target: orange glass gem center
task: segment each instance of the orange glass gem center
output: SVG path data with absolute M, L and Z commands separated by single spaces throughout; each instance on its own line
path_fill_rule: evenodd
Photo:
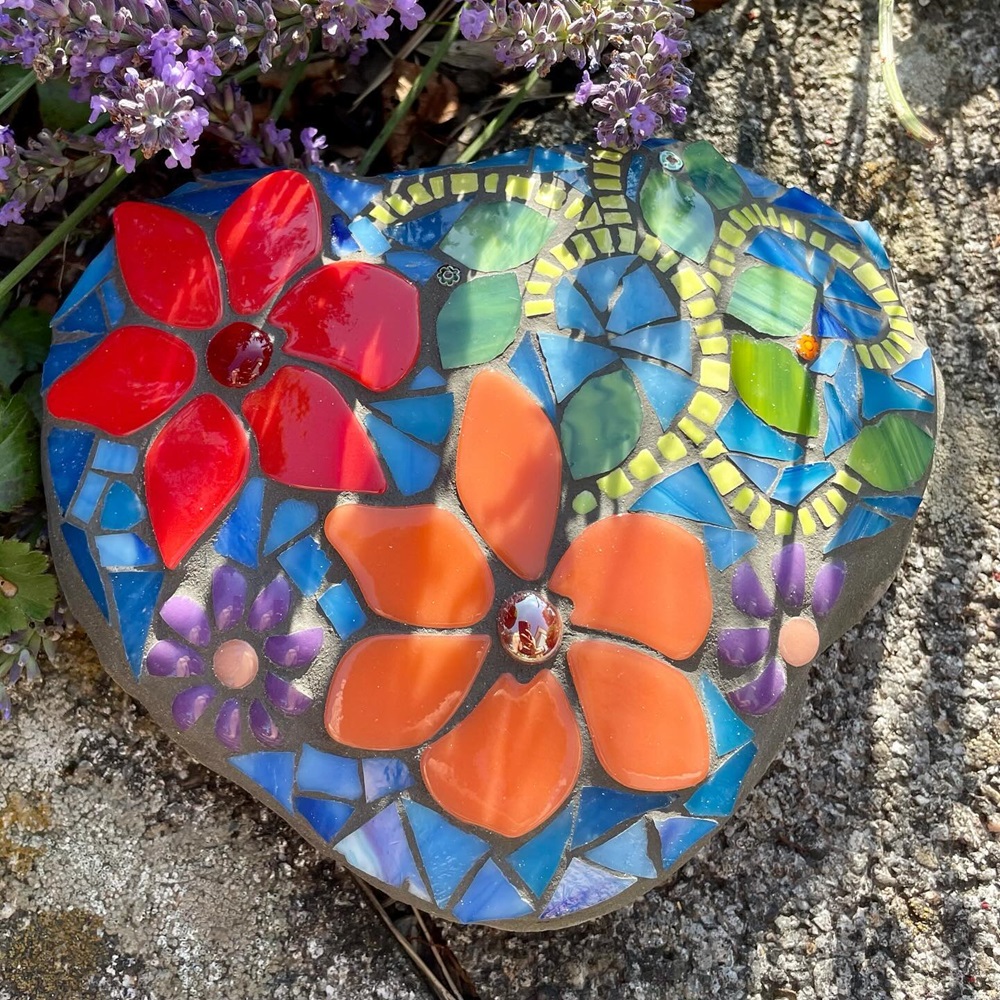
M 514 660 L 536 665 L 550 659 L 558 649 L 562 638 L 563 628 L 562 618 L 557 608 L 543 596 L 535 592 L 521 591 L 513 594 L 501 605 L 497 618 L 497 629 L 502 647 Z

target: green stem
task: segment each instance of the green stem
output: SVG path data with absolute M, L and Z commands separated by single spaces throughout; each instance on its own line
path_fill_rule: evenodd
M 900 122 L 915 139 L 928 146 L 935 144 L 938 140 L 938 136 L 920 120 L 906 99 L 897 75 L 893 31 L 894 0 L 879 0 L 879 46 L 882 65 L 882 75 L 889 99 Z
M 34 72 L 29 70 L 8 90 L 0 97 L 0 115 L 14 104 L 34 86 L 37 80 Z
M 106 180 L 85 199 L 19 264 L 0 282 L 0 300 L 15 288 L 18 283 L 29 274 L 50 253 L 83 221 L 120 185 L 127 175 L 125 169 L 119 165 Z
M 459 28 L 458 19 L 454 18 L 446 33 L 437 45 L 427 63 L 408 92 L 387 120 L 385 124 L 360 161 L 355 172 L 359 176 L 366 174 L 374 160 L 418 97 L 448 50 L 458 36 Z
M 308 57 L 296 63 L 291 69 L 288 79 L 282 88 L 272 107 L 270 116 L 273 121 L 277 122 L 285 108 L 292 94 L 302 79 L 308 64 Z
M 455 163 L 467 163 L 475 157 L 485 145 L 491 141 L 497 133 L 506 123 L 534 87 L 539 78 L 537 71 L 532 70 L 522 83 L 519 89 L 511 97 L 501 111 L 466 148 L 456 159 Z

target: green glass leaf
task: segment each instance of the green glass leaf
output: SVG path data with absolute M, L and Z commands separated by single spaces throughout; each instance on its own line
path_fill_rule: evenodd
M 443 367 L 450 369 L 489 361 L 501 354 L 512 342 L 519 328 L 521 316 L 521 294 L 516 276 L 512 272 L 478 278 L 456 287 L 440 312 L 437 323 L 438 344 Z
M 726 312 L 759 332 L 775 337 L 789 337 L 798 335 L 807 325 L 811 325 L 817 289 L 808 282 L 779 268 L 768 265 L 759 265 L 742 272 L 736 280 Z
M 0 576 L 3 582 L 0 586 L 0 636 L 5 637 L 11 633 L 27 627 L 29 621 L 43 622 L 52 612 L 57 594 L 57 587 L 54 575 L 50 571 L 47 557 L 23 542 L 7 539 L 0 539 Z
M 707 141 L 698 141 L 687 146 L 683 153 L 684 163 L 692 182 L 697 189 L 708 198 L 717 209 L 724 210 L 731 208 L 741 202 L 746 194 L 737 170 Z
M 909 488 L 921 479 L 927 471 L 934 449 L 933 441 L 930 435 L 911 420 L 898 414 L 888 414 L 875 424 L 864 427 L 850 450 L 848 465 L 870 484 L 884 491 L 891 492 Z
M 790 433 L 814 436 L 818 431 L 818 412 L 814 378 L 807 371 L 794 353 L 782 345 L 769 341 L 760 341 L 744 335 L 734 335 L 732 342 L 731 370 L 733 382 L 741 398 L 751 411 L 771 426 Z
M 12 510 L 37 494 L 40 488 L 38 446 L 38 425 L 28 402 L 19 394 L 0 399 L 0 511 L 4 512 Z
M 456 260 L 473 270 L 496 272 L 514 268 L 535 258 L 556 227 L 556 222 L 524 204 L 515 202 L 495 202 L 474 205 L 463 214 L 441 242 L 440 248 Z
M 642 407 L 632 379 L 625 370 L 618 371 L 589 379 L 571 399 L 565 410 L 560 429 L 563 448 L 573 476 L 578 479 L 607 472 L 622 463 L 635 447 L 641 431 Z
M 642 187 L 639 198 L 640 205 L 647 226 L 661 240 L 675 250 L 700 263 L 704 262 L 715 237 L 715 221 L 712 208 L 703 196 L 696 191 L 692 184 L 669 173 L 653 170 Z

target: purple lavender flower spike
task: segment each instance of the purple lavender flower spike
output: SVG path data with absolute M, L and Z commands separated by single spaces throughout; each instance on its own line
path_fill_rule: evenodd
M 758 619 L 766 619 L 774 615 L 775 607 L 773 601 L 765 591 L 757 574 L 749 563 L 742 563 L 735 570 L 731 585 L 731 594 L 734 605 L 745 614 Z
M 146 667 L 149 675 L 159 677 L 177 677 L 200 676 L 204 673 L 204 665 L 200 656 L 194 651 L 182 644 L 167 640 L 160 640 L 153 645 L 146 657 Z
M 772 573 L 779 595 L 788 606 L 796 609 L 801 608 L 805 599 L 806 571 L 806 557 L 804 548 L 799 542 L 785 545 L 772 561 Z
M 270 747 L 276 747 L 281 745 L 282 739 L 281 735 L 266 709 L 259 700 L 254 699 L 250 707 L 248 715 L 251 730 L 254 736 L 260 744 Z
M 264 643 L 264 654 L 276 665 L 286 667 L 296 667 L 306 665 L 314 660 L 323 643 L 324 631 L 321 626 L 284 635 L 269 636 Z
M 283 680 L 269 671 L 266 675 L 264 685 L 267 696 L 273 705 L 286 715 L 295 716 L 302 714 L 313 704 L 313 699 L 297 689 L 291 684 Z
M 770 635 L 768 628 L 751 628 L 747 629 L 727 629 L 720 633 L 717 646 L 718 656 L 721 663 L 732 668 L 744 668 L 759 661 L 767 651 Z
M 210 636 L 210 626 L 207 615 L 202 607 L 191 598 L 180 594 L 175 594 L 163 604 L 160 610 L 160 616 L 175 632 L 187 641 L 201 647 L 207 646 Z
M 215 695 L 215 689 L 207 685 L 200 685 L 185 689 L 174 698 L 172 712 L 174 720 L 179 729 L 183 731 L 191 728 L 202 716 Z
M 824 617 L 830 613 L 840 596 L 846 577 L 846 568 L 843 563 L 837 562 L 825 563 L 817 573 L 813 586 L 812 607 L 814 615 L 818 618 Z
M 268 631 L 282 622 L 289 612 L 291 597 L 291 588 L 286 578 L 280 573 L 271 583 L 261 590 L 250 609 L 248 622 L 251 629 L 258 632 Z
M 244 613 L 247 587 L 245 579 L 239 571 L 229 565 L 224 565 L 215 570 L 212 581 L 212 591 L 213 609 L 217 628 L 223 632 L 233 628 L 242 620 Z
M 762 716 L 771 711 L 781 700 L 785 692 L 787 680 L 785 667 L 781 660 L 774 658 L 767 665 L 760 675 L 746 685 L 728 694 L 729 701 L 738 711 L 755 716 Z
M 239 701 L 235 699 L 227 699 L 220 708 L 216 719 L 215 732 L 217 739 L 230 750 L 239 751 L 242 746 L 242 727 Z

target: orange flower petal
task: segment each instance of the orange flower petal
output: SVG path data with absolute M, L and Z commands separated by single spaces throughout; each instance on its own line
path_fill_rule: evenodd
M 326 537 L 349 566 L 370 607 L 381 616 L 411 625 L 436 628 L 455 628 L 471 625 L 481 620 L 492 604 L 495 589 L 491 572 L 478 543 L 453 513 L 428 505 L 394 508 L 344 504 L 333 509 L 325 520 Z
M 607 517 L 591 525 L 573 542 L 557 566 L 550 581 L 549 588 L 574 600 L 571 622 L 636 639 L 671 658 L 685 658 L 695 653 L 706 637 L 711 623 L 713 605 L 702 542 L 682 528 L 653 514 L 631 513 Z
M 448 813 L 466 822 L 486 828 L 507 837 L 518 837 L 539 826 L 559 808 L 573 789 L 583 759 L 581 737 L 569 701 L 552 671 L 544 670 L 523 686 L 510 674 L 503 674 L 469 715 L 423 753 L 420 765 L 425 784 L 433 797 Z
M 496 372 L 485 371 L 477 375 L 470 388 L 458 444 L 456 478 L 458 494 L 473 523 L 490 548 L 514 573 L 526 580 L 535 580 L 543 573 L 555 527 L 561 488 L 562 457 L 556 433 L 543 410 L 517 382 Z
M 639 651 L 607 641 L 587 640 L 572 644 L 567 653 L 571 674 L 582 704 L 596 754 L 608 774 L 626 787 L 647 791 L 671 791 L 689 787 L 706 778 L 709 766 L 709 736 L 705 715 L 692 683 L 682 671 Z
M 332 678 L 327 697 L 324 720 L 327 732 L 336 742 L 363 749 L 392 751 L 415 746 L 430 738 L 448 721 L 467 695 L 491 644 L 488 635 L 378 635 L 358 642 L 344 654 Z

